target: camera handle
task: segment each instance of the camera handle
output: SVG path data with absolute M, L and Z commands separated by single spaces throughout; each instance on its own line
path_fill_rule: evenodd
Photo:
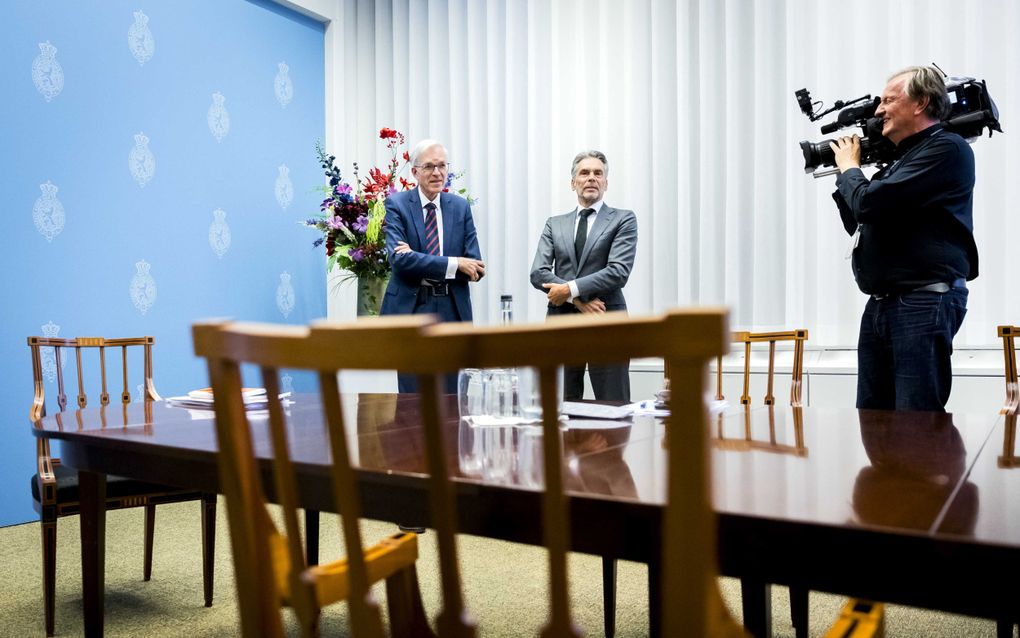
M 838 168 L 833 168 L 822 171 L 817 171 L 811 174 L 816 179 L 829 176 L 838 174 L 840 172 Z

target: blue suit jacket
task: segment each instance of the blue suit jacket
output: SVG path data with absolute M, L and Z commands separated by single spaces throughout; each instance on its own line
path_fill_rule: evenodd
M 463 197 L 446 193 L 440 193 L 440 204 L 443 220 L 443 256 L 430 255 L 424 252 L 425 229 L 419 190 L 415 188 L 392 195 L 385 200 L 386 214 L 386 249 L 392 269 L 392 274 L 381 309 L 381 314 L 412 314 L 422 279 L 445 280 L 448 284 L 461 320 L 472 321 L 472 313 L 467 276 L 458 271 L 454 279 L 446 280 L 448 257 L 467 257 L 480 260 L 481 256 L 470 206 Z M 402 241 L 408 244 L 412 252 L 398 255 L 393 252 L 395 246 Z M 456 318 L 442 317 L 447 320 Z

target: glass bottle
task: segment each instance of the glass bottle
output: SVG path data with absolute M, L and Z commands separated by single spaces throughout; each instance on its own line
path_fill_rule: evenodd
M 513 323 L 512 300 L 512 295 L 507 294 L 503 294 L 500 299 L 501 325 L 509 325 Z

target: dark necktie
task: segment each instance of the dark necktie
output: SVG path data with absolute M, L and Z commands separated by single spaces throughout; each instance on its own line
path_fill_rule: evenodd
M 588 224 L 588 216 L 594 213 L 594 209 L 587 208 L 580 211 L 580 216 L 575 237 L 574 247 L 576 260 L 579 262 L 587 238 Z
M 425 253 L 432 255 L 439 255 L 439 240 L 436 216 L 435 212 L 437 207 L 434 203 L 430 202 L 425 205 Z

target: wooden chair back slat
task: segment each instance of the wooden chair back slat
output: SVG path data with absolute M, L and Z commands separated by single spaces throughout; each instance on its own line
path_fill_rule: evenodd
M 434 373 L 418 375 L 418 381 L 422 404 L 422 414 L 425 439 L 425 460 L 429 478 L 430 507 L 432 523 L 436 531 L 442 592 L 442 608 L 436 620 L 438 636 L 456 638 L 472 638 L 476 633 L 475 625 L 465 611 L 458 557 L 456 530 L 457 513 L 455 496 L 446 465 L 446 442 L 444 438 L 439 399 L 440 378 Z M 414 357 L 428 354 L 420 350 L 421 338 L 405 345 L 408 356 Z
M 281 506 L 286 534 L 282 540 L 286 543 L 287 558 L 290 565 L 303 565 L 304 551 L 297 513 L 298 500 L 284 414 L 280 399 L 278 374 L 275 368 L 263 366 L 260 373 L 267 393 L 270 439 L 273 452 L 273 474 L 277 499 Z M 300 579 L 300 570 L 283 570 L 288 577 L 288 599 L 297 612 L 298 619 L 305 633 L 314 632 L 317 625 L 317 612 L 313 589 Z M 276 529 L 271 528 L 269 532 L 271 536 Z
M 558 415 L 559 377 L 557 367 L 543 366 L 538 369 L 543 415 L 543 464 L 546 484 L 543 500 L 543 528 L 545 545 L 548 551 L 551 607 L 550 619 L 542 635 L 548 637 L 578 637 L 582 634 L 572 621 L 570 605 L 567 568 L 567 553 L 569 549 L 570 529 L 564 486 L 562 463 L 562 441 Z M 535 343 L 536 347 L 549 347 L 549 343 Z
M 215 359 L 208 362 L 211 383 L 217 388 L 214 406 L 218 445 L 223 461 L 218 465 L 221 485 L 229 500 L 227 509 L 235 566 L 238 597 L 244 604 L 239 605 L 242 628 L 245 636 L 261 636 L 267 638 L 281 638 L 285 635 L 278 609 L 279 604 L 273 562 L 269 557 L 271 525 L 266 522 L 260 475 L 254 456 L 250 431 L 247 427 L 235 427 L 239 423 L 247 421 L 243 403 L 241 370 L 237 362 L 226 359 Z M 262 560 L 249 560 L 254 556 L 260 556 Z
M 349 581 L 349 592 L 348 601 L 352 634 L 372 638 L 382 635 L 381 613 L 370 592 L 370 587 L 364 555 L 358 549 L 363 547 L 360 525 L 361 506 L 348 444 L 346 423 L 340 401 L 340 391 L 336 372 L 324 372 L 319 374 L 320 390 L 332 457 L 332 478 L 337 510 L 343 514 L 342 531 L 347 553 Z

